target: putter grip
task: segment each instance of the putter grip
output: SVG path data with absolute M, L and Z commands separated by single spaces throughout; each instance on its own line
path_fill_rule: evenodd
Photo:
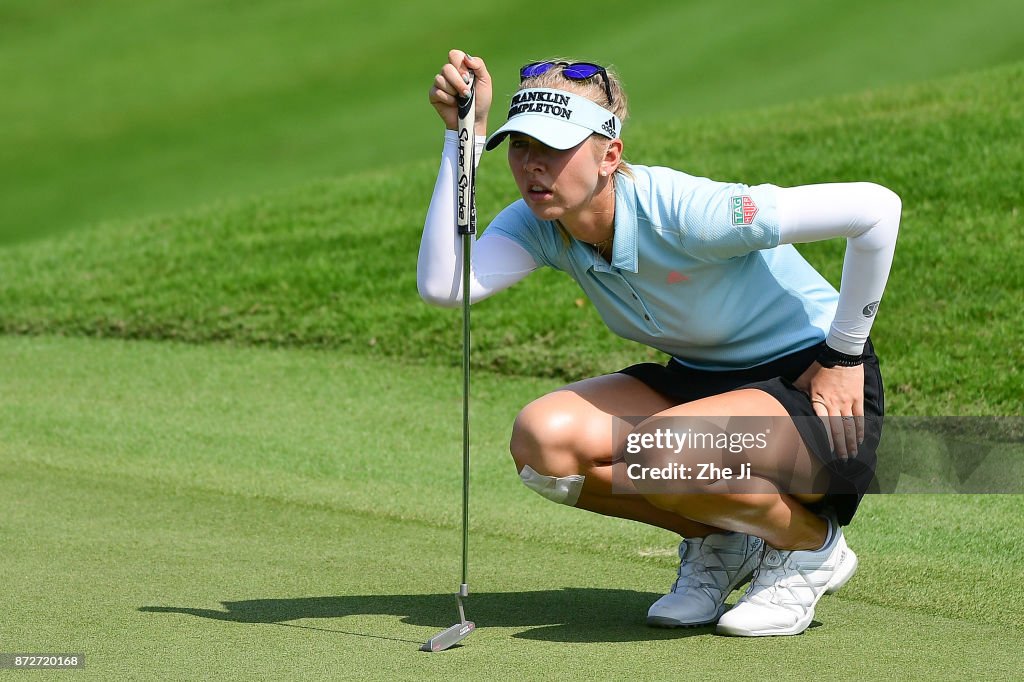
M 475 78 L 471 72 L 468 85 L 470 92 L 468 96 L 458 98 L 458 178 L 457 217 L 456 224 L 458 235 L 476 234 L 475 181 Z

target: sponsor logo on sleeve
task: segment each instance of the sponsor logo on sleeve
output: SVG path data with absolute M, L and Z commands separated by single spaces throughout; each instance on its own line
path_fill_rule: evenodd
M 872 317 L 876 314 L 880 301 L 876 301 L 871 303 L 867 305 L 863 308 L 862 313 L 865 317 Z
M 733 226 L 748 226 L 752 224 L 758 211 L 758 207 L 749 195 L 736 195 L 731 197 L 731 220 Z

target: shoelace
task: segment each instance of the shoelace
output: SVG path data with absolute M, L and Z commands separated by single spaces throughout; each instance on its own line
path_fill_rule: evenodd
M 680 547 L 679 555 L 680 563 L 676 580 L 673 585 L 671 591 L 676 593 L 680 587 L 692 587 L 699 588 L 705 585 L 696 577 L 700 574 L 709 572 L 706 563 L 702 543 L 695 548 L 694 557 L 687 559 L 689 547 L 695 547 L 686 540 Z
M 775 599 L 783 591 L 789 594 L 790 602 L 802 603 L 800 597 L 794 592 L 786 579 L 777 579 L 774 574 L 784 567 L 790 552 L 767 547 L 762 556 L 745 597 L 747 601 L 769 605 L 777 605 L 789 607 L 794 604 Z M 770 569 L 767 571 L 761 571 L 766 565 Z
M 788 579 L 777 579 L 772 576 L 778 569 L 783 569 L 792 551 L 780 550 L 763 545 L 761 549 L 762 555 L 751 581 L 750 585 L 744 596 L 747 600 L 768 604 L 778 604 L 782 605 L 782 601 L 776 601 L 775 597 L 780 591 L 785 590 L 793 602 L 802 603 L 800 598 L 789 583 Z M 762 575 L 762 569 L 766 564 L 770 569 L 767 577 Z M 834 519 L 829 521 L 835 526 Z M 837 535 L 842 531 L 836 531 Z
M 721 593 L 730 581 L 727 577 L 726 585 L 720 584 L 716 580 L 714 571 L 724 572 L 728 576 L 729 570 L 714 551 L 706 551 L 703 542 L 695 543 L 684 541 L 679 551 L 680 563 L 676 580 L 672 587 L 671 592 L 677 592 L 680 587 L 709 588 Z M 714 582 L 703 582 L 698 578 L 702 575 L 709 575 Z M 759 539 L 755 539 L 755 551 L 760 550 L 762 543 Z M 716 566 L 710 567 L 708 559 L 714 556 Z M 746 556 L 746 545 L 744 544 L 742 552 L 745 560 Z M 693 547 L 693 557 L 688 557 L 691 553 L 686 550 Z M 744 560 L 741 560 L 740 565 L 735 568 L 738 571 Z

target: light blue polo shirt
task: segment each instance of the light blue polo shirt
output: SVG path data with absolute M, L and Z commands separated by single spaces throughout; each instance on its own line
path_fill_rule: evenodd
M 700 369 L 725 370 L 753 367 L 822 342 L 835 316 L 838 293 L 791 245 L 780 245 L 774 185 L 751 186 L 718 182 L 666 168 L 632 165 L 634 180 L 620 174 L 616 177 L 615 232 L 610 265 L 589 244 L 570 238 L 568 246 L 554 222 L 538 220 L 521 199 L 507 207 L 488 225 L 487 232 L 514 240 L 530 253 L 536 262 L 565 272 L 576 280 L 609 328 L 618 335 L 661 350 L 686 365 Z

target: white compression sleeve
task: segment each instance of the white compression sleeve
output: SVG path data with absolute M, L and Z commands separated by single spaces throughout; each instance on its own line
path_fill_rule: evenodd
M 424 226 L 417 263 L 417 286 L 421 297 L 429 303 L 444 307 L 453 307 L 461 304 L 462 288 L 462 238 L 455 229 L 457 142 L 457 133 L 447 130 L 441 163 Z M 470 267 L 470 301 L 475 302 L 509 287 L 523 278 L 538 267 L 532 256 L 516 242 L 503 237 L 484 234 L 474 242 Z M 485 137 L 476 136 L 477 159 L 479 160 Z
M 781 243 L 801 243 L 846 236 L 847 242 L 837 312 L 826 340 L 827 345 L 842 353 L 858 355 L 862 352 L 889 274 L 894 252 L 901 212 L 901 201 L 898 195 L 886 188 L 872 183 L 836 183 L 783 188 L 778 191 L 778 208 Z

